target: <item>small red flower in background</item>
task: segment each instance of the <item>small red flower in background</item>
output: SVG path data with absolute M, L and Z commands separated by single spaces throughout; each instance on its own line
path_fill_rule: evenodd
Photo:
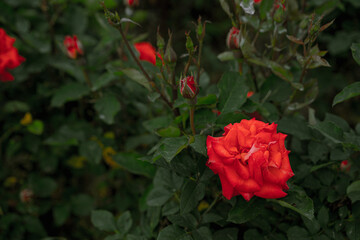
M 66 48 L 67 54 L 70 58 L 75 59 L 79 56 L 77 55 L 82 55 L 84 54 L 81 42 L 78 39 L 76 35 L 73 35 L 73 37 L 69 36 L 65 36 L 64 41 L 63 43 Z
M 186 98 L 192 99 L 193 98 L 198 94 L 198 90 L 199 90 L 196 83 L 195 84 L 194 77 L 192 76 L 188 76 L 181 79 L 180 80 L 180 92 L 183 97 Z
M 156 51 L 154 47 L 148 42 L 138 42 L 140 43 L 135 43 L 134 46 L 139 53 L 140 54 L 139 59 L 142 60 L 147 61 L 153 64 L 154 65 L 156 65 L 156 55 L 160 56 Z
M 14 78 L 8 71 L 9 69 L 13 69 L 17 67 L 23 62 L 25 61 L 25 58 L 19 55 L 18 51 L 13 45 L 15 41 L 15 38 L 13 38 L 7 35 L 4 29 L 0 28 L 0 81 L 5 82 L 14 80 Z
M 230 199 L 234 196 L 241 195 L 248 201 L 254 196 L 271 199 L 283 197 L 287 195 L 283 190 L 289 190 L 286 181 L 294 175 L 291 168 L 288 156 L 289 152 L 285 147 L 284 142 L 287 135 L 281 133 L 277 133 L 277 125 L 273 123 L 272 125 L 253 119 L 249 120 L 242 120 L 240 123 L 230 124 L 224 128 L 225 132 L 222 137 L 214 137 L 208 136 L 206 141 L 207 149 L 207 153 L 209 158 L 206 164 L 214 173 L 219 175 L 222 186 L 223 194 L 225 198 Z
M 227 36 L 226 43 L 228 48 L 233 49 L 239 49 L 240 47 L 240 30 L 234 27 L 232 27 L 229 32 Z
M 285 4 L 286 1 L 284 0 L 276 0 L 274 3 L 276 9 L 277 9 L 281 6 L 284 11 L 286 7 Z
M 343 160 L 340 165 L 340 169 L 343 171 L 347 171 L 346 172 L 350 171 L 351 165 L 348 160 Z
M 21 202 L 26 203 L 28 203 L 32 201 L 34 196 L 34 194 L 32 190 L 30 189 L 25 189 L 21 190 L 21 191 L 19 195 Z
M 260 4 L 262 0 L 254 0 L 255 5 L 256 4 Z
M 255 93 L 252 91 L 248 91 L 247 96 L 247 98 L 249 98 Z
M 137 5 L 139 5 L 139 0 L 124 0 L 125 4 L 126 4 L 131 7 Z

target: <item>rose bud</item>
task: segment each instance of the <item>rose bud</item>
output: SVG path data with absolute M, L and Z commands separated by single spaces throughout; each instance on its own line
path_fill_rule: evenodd
M 34 196 L 34 194 L 32 190 L 30 189 L 25 189 L 21 190 L 21 191 L 19 195 L 21 202 L 26 203 L 28 203 L 32 201 Z
M 84 54 L 81 42 L 78 39 L 76 35 L 73 35 L 73 37 L 69 36 L 65 36 L 64 41 L 63 43 L 66 49 L 67 53 L 68 56 L 73 59 L 76 59 L 78 55 L 82 55 Z
M 238 28 L 232 27 L 229 32 L 227 36 L 226 43 L 228 48 L 231 49 L 239 49 L 240 47 L 240 32 Z
M 199 90 L 197 85 L 194 80 L 194 77 L 192 76 L 188 76 L 180 79 L 180 91 L 181 95 L 185 98 L 192 99 L 197 95 Z
M 285 147 L 284 141 L 287 135 L 281 133 L 277 133 L 277 125 L 273 123 L 271 125 L 254 119 L 248 120 L 243 119 L 240 123 L 230 124 L 224 128 L 225 132 L 222 137 L 216 137 L 208 136 L 206 141 L 207 149 L 207 153 L 209 158 L 206 164 L 214 173 L 219 175 L 222 186 L 223 196 L 229 200 L 233 197 L 241 194 L 245 200 L 249 201 L 254 195 L 263 198 L 271 199 L 283 197 L 287 195 L 283 190 L 288 190 L 287 180 L 293 176 L 294 174 L 291 168 L 288 156 L 289 152 Z
M 17 67 L 23 62 L 25 61 L 25 58 L 19 55 L 18 51 L 13 45 L 15 41 L 15 38 L 13 38 L 7 35 L 4 29 L 0 28 L 0 81 L 2 82 L 13 81 L 14 77 L 8 72 L 9 69 L 13 69 Z
M 137 6 L 139 5 L 139 0 L 124 0 L 124 4 L 130 7 Z
M 348 172 L 350 171 L 351 165 L 348 160 L 343 160 L 340 165 L 340 169 L 343 171 Z
M 139 59 L 142 60 L 147 61 L 153 64 L 154 65 L 156 65 L 156 57 L 157 55 L 160 59 L 161 58 L 160 54 L 158 54 L 153 46 L 148 42 L 140 42 L 134 44 L 135 49 L 139 52 Z
M 260 4 L 262 0 L 254 0 L 255 5 L 256 4 Z
M 252 91 L 248 91 L 247 96 L 247 98 L 249 98 L 255 93 Z

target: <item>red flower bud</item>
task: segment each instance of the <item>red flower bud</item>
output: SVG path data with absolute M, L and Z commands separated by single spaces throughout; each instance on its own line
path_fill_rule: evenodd
M 227 36 L 226 43 L 228 48 L 233 49 L 239 49 L 240 47 L 240 32 L 238 28 L 232 27 L 229 32 Z
M 249 98 L 255 93 L 252 91 L 248 91 L 247 96 L 247 98 Z
M 81 42 L 78 39 L 76 35 L 73 35 L 73 37 L 69 36 L 65 36 L 64 41 L 64 45 L 66 48 L 67 54 L 70 58 L 75 59 L 76 59 L 78 55 L 82 55 L 84 54 Z
M 343 160 L 340 165 L 340 169 L 343 171 L 347 171 L 346 172 L 350 171 L 351 165 L 348 160 Z
M 255 5 L 256 4 L 260 4 L 262 0 L 254 0 Z
M 162 59 L 160 54 L 156 52 L 155 48 L 148 42 L 138 42 L 140 43 L 135 43 L 134 46 L 139 53 L 140 54 L 139 59 L 142 60 L 147 61 L 153 64 L 154 65 L 156 65 L 156 56 L 157 56 L 161 59 Z
M 283 190 L 288 190 L 287 180 L 293 176 L 294 174 L 291 168 L 288 156 L 289 152 L 285 147 L 284 143 L 286 135 L 281 133 L 277 133 L 277 125 L 273 123 L 272 125 L 253 119 L 249 120 L 242 120 L 240 123 L 230 124 L 224 128 L 225 132 L 222 137 L 216 137 L 208 136 L 206 141 L 207 149 L 207 153 L 209 158 L 206 164 L 214 173 L 219 175 L 222 186 L 222 191 L 225 198 L 230 199 L 235 196 L 242 195 L 247 202 L 254 196 L 270 199 L 283 197 L 287 195 Z
M 131 7 L 137 5 L 135 6 L 139 5 L 139 0 L 124 0 L 124 3 L 129 6 Z
M 181 95 L 185 98 L 191 99 L 195 97 L 198 93 L 199 90 L 197 85 L 194 80 L 194 77 L 192 76 L 188 76 L 180 79 L 180 91 Z
M 15 39 L 7 35 L 4 29 L 0 28 L 0 81 L 5 82 L 14 80 L 14 78 L 8 71 L 9 69 L 13 69 L 17 67 L 23 62 L 25 61 L 25 58 L 19 55 L 18 51 L 13 45 L 15 41 Z

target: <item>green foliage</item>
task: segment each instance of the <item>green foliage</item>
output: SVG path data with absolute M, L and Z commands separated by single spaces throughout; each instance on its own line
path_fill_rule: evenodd
M 360 64 L 359 0 L 262 1 L 255 5 L 252 0 L 220 0 L 210 4 L 206 0 L 192 1 L 139 1 L 139 5 L 127 6 L 125 1 L 105 0 L 106 9 L 96 0 L 46 0 L 42 1 L 0 0 L 0 25 L 8 35 L 16 39 L 14 46 L 27 61 L 9 72 L 16 78 L 10 82 L 0 82 L 0 163 L 0 239 L 55 240 L 71 239 L 140 240 L 160 239 L 198 240 L 307 239 L 360 239 L 360 202 L 359 159 L 360 143 L 359 104 L 360 86 L 358 80 Z M 279 199 L 264 199 L 254 196 L 248 203 L 240 195 L 228 200 L 222 196 L 220 179 L 205 165 L 208 160 L 206 142 L 208 136 L 219 137 L 228 124 L 252 118 L 277 125 L 277 130 L 287 135 L 285 143 L 294 175 L 288 182 L 287 196 Z M 158 24 L 160 36 L 165 36 L 160 45 L 173 49 L 178 58 L 170 63 L 165 56 L 164 48 L 155 49 L 158 55 L 155 65 L 143 59 L 132 44 L 146 41 L 154 43 Z M 77 35 L 85 54 L 78 53 L 74 60 L 68 57 L 63 41 L 66 35 Z M 182 98 L 179 80 L 193 74 L 195 88 L 200 90 L 193 99 Z M 237 49 L 226 48 L 228 32 L 233 26 L 239 29 Z M 140 57 L 141 68 L 133 57 Z M 166 38 L 171 27 L 172 40 Z M 125 34 L 131 49 L 123 38 Z M 198 14 L 203 18 L 193 19 Z

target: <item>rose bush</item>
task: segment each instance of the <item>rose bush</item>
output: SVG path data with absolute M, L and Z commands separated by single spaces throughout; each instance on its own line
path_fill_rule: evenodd
M 224 128 L 225 132 L 222 137 L 214 137 L 208 136 L 206 142 L 209 159 L 206 164 L 214 173 L 219 175 L 222 186 L 223 195 L 230 200 L 233 196 L 242 195 L 247 202 L 254 196 L 265 198 L 280 198 L 287 195 L 283 190 L 289 190 L 286 181 L 294 175 L 290 165 L 288 156 L 289 152 L 285 147 L 284 142 L 287 135 L 275 132 L 277 125 L 273 123 L 270 125 L 254 119 L 249 120 L 242 120 L 240 123 L 230 124 Z

